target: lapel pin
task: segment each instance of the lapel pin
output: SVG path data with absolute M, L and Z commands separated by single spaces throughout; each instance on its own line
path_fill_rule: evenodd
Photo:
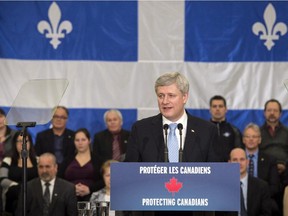
M 193 134 L 195 132 L 192 128 L 191 131 Z

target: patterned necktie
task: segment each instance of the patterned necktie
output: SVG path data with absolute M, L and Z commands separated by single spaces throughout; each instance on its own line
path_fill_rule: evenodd
M 113 135 L 112 151 L 112 157 L 114 160 L 118 160 L 119 161 L 121 157 L 120 146 L 119 139 L 119 135 Z
M 169 129 L 170 129 L 168 136 L 168 142 L 169 158 L 169 162 L 178 162 L 178 142 L 177 137 L 175 132 L 177 125 L 177 123 L 173 123 L 169 125 Z
M 249 156 L 249 164 L 248 167 L 249 165 L 248 171 L 248 173 L 250 176 L 254 176 L 254 164 L 253 157 L 254 159 L 254 154 L 249 154 L 248 158 Z
M 241 206 L 239 207 L 241 207 L 240 211 L 240 215 L 243 216 L 248 216 L 245 206 L 243 192 L 242 187 L 242 183 L 240 180 L 240 200 Z
M 44 202 L 43 209 L 43 216 L 48 216 L 49 214 L 50 197 L 50 191 L 49 189 L 50 183 L 46 182 L 45 185 L 45 191 L 43 197 Z

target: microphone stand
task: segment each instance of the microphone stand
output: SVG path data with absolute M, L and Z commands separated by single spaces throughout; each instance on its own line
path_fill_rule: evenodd
M 28 152 L 27 147 L 26 132 L 26 128 L 29 127 L 35 127 L 36 123 L 37 122 L 18 122 L 16 126 L 17 127 L 22 127 L 22 129 L 20 135 L 23 137 L 22 142 L 22 151 L 21 149 L 22 165 L 23 170 L 22 179 L 23 197 L 23 202 L 22 204 L 23 208 L 22 215 L 25 216 L 26 216 L 27 210 L 26 206 L 27 194 L 27 164 Z
M 167 136 L 168 132 L 167 131 L 169 126 L 167 125 L 169 124 L 164 124 L 163 128 L 165 133 L 163 134 L 165 134 L 164 147 L 164 162 L 168 162 L 168 153 L 167 140 Z
M 177 126 L 177 127 L 179 131 L 180 138 L 180 142 L 179 157 L 179 162 L 182 162 L 183 160 L 183 156 L 182 141 L 182 132 L 183 126 L 180 122 Z

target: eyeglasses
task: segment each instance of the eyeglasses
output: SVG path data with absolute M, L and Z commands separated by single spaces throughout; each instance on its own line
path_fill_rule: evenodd
M 54 114 L 53 119 L 57 119 L 66 120 L 68 118 L 65 116 L 61 116 L 55 115 Z
M 245 135 L 244 138 L 251 139 L 256 139 L 260 137 L 260 136 L 253 135 L 251 136 Z

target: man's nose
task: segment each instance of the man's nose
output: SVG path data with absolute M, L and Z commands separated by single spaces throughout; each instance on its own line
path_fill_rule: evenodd
M 164 103 L 168 103 L 169 101 L 168 96 L 164 96 L 162 102 Z

